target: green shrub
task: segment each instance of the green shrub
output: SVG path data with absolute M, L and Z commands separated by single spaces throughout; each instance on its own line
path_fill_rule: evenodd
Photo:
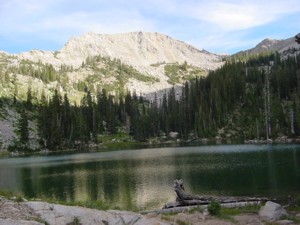
M 80 221 L 78 217 L 74 217 L 72 222 L 66 224 L 69 225 L 81 225 Z
M 23 195 L 18 194 L 15 199 L 16 202 L 23 202 L 24 200 L 22 196 Z
M 190 225 L 190 223 L 185 221 L 180 220 L 176 220 L 176 223 L 179 225 Z
M 208 210 L 211 215 L 219 215 L 220 213 L 221 207 L 220 203 L 219 203 L 215 201 L 211 201 L 208 206 Z

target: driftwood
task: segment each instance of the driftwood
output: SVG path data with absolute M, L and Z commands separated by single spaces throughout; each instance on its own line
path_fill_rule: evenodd
M 188 211 L 195 209 L 193 208 L 201 209 L 205 209 L 209 206 L 207 205 L 194 205 L 190 206 L 179 206 L 167 208 L 164 208 L 160 210 L 156 210 L 144 211 L 140 212 L 143 214 L 154 214 L 171 213 L 179 213 L 190 212 Z M 253 201 L 251 202 L 244 202 L 226 203 L 220 203 L 221 207 L 229 208 L 242 207 L 248 206 L 251 205 L 258 205 L 262 202 L 260 201 L 256 201 L 258 202 Z
M 245 197 L 236 197 L 214 196 L 195 196 L 187 194 L 185 192 L 183 185 L 183 179 L 177 180 L 177 178 L 174 182 L 174 190 L 177 196 L 176 201 L 177 202 L 173 202 L 167 203 L 164 207 L 164 209 L 187 206 L 200 206 L 207 205 L 211 202 L 214 201 L 218 202 L 222 205 L 229 205 L 235 203 L 247 204 L 248 203 L 255 203 L 259 204 L 261 202 L 265 202 L 269 200 L 267 198 Z M 238 205 L 240 204 L 235 204 Z

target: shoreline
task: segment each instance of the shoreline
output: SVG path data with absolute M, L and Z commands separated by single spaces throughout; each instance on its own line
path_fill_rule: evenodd
M 73 153 L 82 153 L 99 152 L 118 151 L 132 149 L 136 149 L 136 150 L 145 148 L 168 147 L 190 146 L 205 145 L 209 145 L 246 144 L 244 145 L 251 144 L 257 145 L 266 144 L 300 144 L 300 137 L 290 138 L 283 136 L 275 138 L 266 140 L 261 138 L 260 140 L 254 139 L 241 141 L 231 140 L 232 139 L 215 138 L 191 139 L 175 139 L 177 140 L 171 139 L 160 142 L 150 142 L 152 141 L 144 142 L 111 142 L 98 144 L 94 143 L 90 143 L 83 146 L 85 147 L 75 148 L 70 148 L 55 150 L 43 149 L 39 150 L 35 150 L 24 152 L 16 150 L 17 151 L 10 151 L 6 149 L 0 149 L 0 158 L 9 157 L 29 156 L 36 155 L 40 156 L 43 155 L 45 156 L 54 154 Z
M 122 210 L 105 210 L 93 209 L 80 206 L 70 206 L 42 201 L 28 201 L 20 197 L 7 198 L 0 196 L 0 225 L 7 225 L 15 224 L 22 225 L 62 225 L 89 224 L 100 225 L 113 224 L 152 225 L 190 224 L 207 225 L 223 225 L 246 224 L 253 225 L 270 224 L 270 223 L 259 216 L 260 205 L 252 207 L 248 206 L 232 208 L 221 208 L 221 214 L 216 216 L 210 215 L 207 210 L 204 210 L 199 207 L 191 207 L 179 212 L 158 213 L 154 211 L 146 213 L 140 213 Z M 296 211 L 292 211 L 289 217 L 274 221 L 271 224 L 282 224 L 281 221 L 290 221 L 283 224 L 299 224 L 300 218 L 300 208 Z

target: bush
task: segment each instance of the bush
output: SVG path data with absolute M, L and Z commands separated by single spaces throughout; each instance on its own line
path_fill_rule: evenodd
M 215 201 L 211 201 L 208 206 L 208 210 L 211 215 L 219 215 L 220 213 L 221 207 L 220 203 L 219 203 Z
M 69 225 L 83 225 L 80 223 L 80 219 L 78 217 L 74 217 L 72 222 L 66 224 Z

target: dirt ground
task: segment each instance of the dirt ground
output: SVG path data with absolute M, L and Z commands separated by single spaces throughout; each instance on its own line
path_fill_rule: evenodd
M 259 217 L 257 214 L 243 214 L 226 218 L 221 218 L 221 219 L 211 216 L 205 216 L 201 213 L 196 213 L 191 214 L 185 213 L 180 213 L 176 215 L 167 216 L 165 215 L 152 215 L 152 217 L 155 217 L 163 221 L 169 222 L 171 224 L 178 225 L 176 224 L 193 225 L 235 225 L 239 224 L 244 225 L 261 225 L 265 224 Z M 151 214 L 147 216 L 151 217 Z

